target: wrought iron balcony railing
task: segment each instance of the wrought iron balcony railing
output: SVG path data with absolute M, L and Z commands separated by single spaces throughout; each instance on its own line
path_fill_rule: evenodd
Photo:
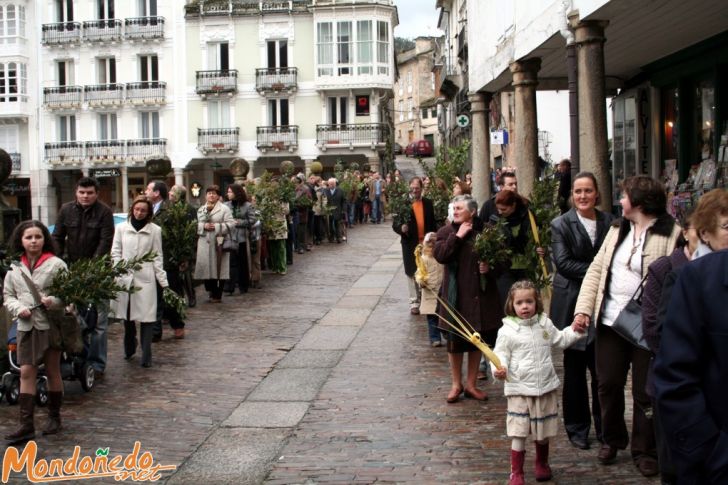
M 295 91 L 297 88 L 297 68 L 293 67 L 281 67 L 277 68 L 264 68 L 256 69 L 256 90 L 259 92 L 266 92 Z
M 11 159 L 12 163 L 12 171 L 13 173 L 17 173 L 21 171 L 22 167 L 21 158 L 21 154 L 16 152 L 12 152 L 14 153 L 8 153 Z
M 165 99 L 166 83 L 161 81 L 146 81 L 142 82 L 135 82 L 126 84 L 126 97 L 133 105 L 157 105 L 165 103 Z
M 42 43 L 46 45 L 60 45 L 80 42 L 81 36 L 81 22 L 63 22 L 59 23 L 42 24 Z
M 198 129 L 198 148 L 202 153 L 226 151 L 232 153 L 238 151 L 239 141 L 239 128 L 218 128 Z
M 233 93 L 237 92 L 237 84 L 238 70 L 210 70 L 206 71 L 196 71 L 196 93 L 203 95 L 227 93 L 232 96 Z
M 126 156 L 131 160 L 136 162 L 141 161 L 145 161 L 149 159 L 164 157 L 166 154 L 166 139 L 160 138 L 150 138 L 148 139 L 134 139 L 126 141 Z
M 84 87 L 85 99 L 88 103 L 89 107 L 122 105 L 123 97 L 124 85 L 119 83 L 109 83 L 111 84 L 87 85 Z
M 79 163 L 82 161 L 84 154 L 84 143 L 76 141 L 66 141 L 62 142 L 45 143 L 45 159 L 47 162 L 56 164 L 61 163 Z
M 262 151 L 273 150 L 278 151 L 287 149 L 290 150 L 298 146 L 298 125 L 285 125 L 283 126 L 261 126 L 257 127 L 257 140 L 256 147 Z
M 366 124 L 323 124 L 317 125 L 316 130 L 317 143 L 323 148 L 327 145 L 342 145 L 346 146 L 361 145 L 370 145 L 374 146 L 385 142 L 386 125 L 381 123 L 368 123 Z
M 160 39 L 164 37 L 164 17 L 158 16 L 152 17 L 125 18 L 125 38 L 129 40 L 139 40 Z
M 97 141 L 89 141 L 85 142 L 85 150 L 86 148 L 85 158 L 91 161 L 118 161 L 124 159 L 125 151 L 125 140 L 99 140 Z
M 81 106 L 83 89 L 82 86 L 58 86 L 56 87 L 47 87 L 43 89 L 43 102 L 44 106 L 50 109 L 60 109 L 77 108 Z
M 83 22 L 83 39 L 92 42 L 117 42 L 121 40 L 122 34 L 122 27 L 121 20 L 117 19 L 105 19 L 101 20 L 87 21 Z
M 270 0 L 262 1 L 240 0 L 190 0 L 185 7 L 185 18 L 192 18 L 210 16 L 252 16 L 270 12 L 289 12 L 293 11 L 302 12 L 307 12 L 309 4 L 311 0 Z M 346 1 L 351 4 L 351 0 Z

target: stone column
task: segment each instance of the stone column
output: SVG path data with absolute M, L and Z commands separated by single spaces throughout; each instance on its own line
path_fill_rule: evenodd
M 311 166 L 314 161 L 314 159 L 304 159 L 305 172 L 305 176 L 308 178 L 311 174 Z
M 129 209 L 129 198 L 128 175 L 128 168 L 125 166 L 121 166 L 120 169 L 121 186 L 122 204 L 122 212 L 128 213 Z
M 183 176 L 184 172 L 183 168 L 174 168 L 173 170 L 175 181 L 175 185 L 184 185 L 184 178 Z
M 538 135 L 536 98 L 537 74 L 541 66 L 541 58 L 534 58 L 515 62 L 510 65 L 510 70 L 513 76 L 513 85 L 515 89 L 515 162 L 517 173 L 519 193 L 527 197 L 531 194 L 534 182 L 538 174 Z
M 480 206 L 491 197 L 490 176 L 490 129 L 489 125 L 490 115 L 490 102 L 493 94 L 479 92 L 470 95 L 472 126 L 471 138 L 472 170 L 472 194 Z
M 611 210 L 612 201 L 608 161 L 606 103 L 604 54 L 603 46 L 605 41 L 604 30 L 609 22 L 596 20 L 579 22 L 576 18 L 570 18 L 571 26 L 574 31 L 577 48 L 578 109 L 579 127 L 579 154 L 581 170 L 593 172 L 598 182 L 601 196 L 600 209 Z
M 381 176 L 380 158 L 378 156 L 368 157 L 367 161 L 373 173 L 375 171 L 380 173 Z

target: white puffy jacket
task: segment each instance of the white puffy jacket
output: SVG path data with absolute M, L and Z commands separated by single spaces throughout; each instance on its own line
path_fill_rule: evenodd
M 567 327 L 563 330 L 559 331 L 545 314 L 539 314 L 527 320 L 516 317 L 507 317 L 503 319 L 503 325 L 499 331 L 494 351 L 508 371 L 504 387 L 504 395 L 541 396 L 557 388 L 560 384 L 553 365 L 551 355 L 552 347 L 567 348 L 579 339 L 585 337 L 586 333 L 580 334 Z M 491 364 L 492 370 L 496 368 Z

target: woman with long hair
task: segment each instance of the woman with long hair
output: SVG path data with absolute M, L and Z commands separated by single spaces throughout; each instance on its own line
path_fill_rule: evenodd
M 66 268 L 65 263 L 55 255 L 55 248 L 47 227 L 38 221 L 31 220 L 20 223 L 15 229 L 10 240 L 11 249 L 20 254 L 20 264 L 14 264 L 5 276 L 3 292 L 5 308 L 11 317 L 17 320 L 17 360 L 20 367 L 20 393 L 18 398 L 20 418 L 20 426 L 16 431 L 4 437 L 8 444 L 16 444 L 35 438 L 34 413 L 37 371 L 39 365 L 44 364 L 48 383 L 48 420 L 42 434 L 56 434 L 62 429 L 60 411 L 62 403 L 63 387 L 60 370 L 61 349 L 51 347 L 49 336 L 50 323 L 49 312 L 63 312 L 63 301 L 46 293 L 56 273 Z M 36 297 L 39 293 L 40 302 Z
M 230 254 L 230 278 L 224 288 L 229 294 L 233 293 L 237 284 L 241 294 L 247 293 L 250 285 L 250 253 L 248 243 L 250 230 L 257 220 L 254 209 L 248 200 L 245 188 L 241 185 L 235 183 L 228 186 L 226 193 L 228 200 L 225 204 L 231 211 L 234 221 L 230 232 L 230 236 L 237 249 Z

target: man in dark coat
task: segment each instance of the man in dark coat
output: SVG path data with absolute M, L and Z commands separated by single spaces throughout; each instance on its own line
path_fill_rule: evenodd
M 558 203 L 562 214 L 564 214 L 570 209 L 569 202 L 571 194 L 572 183 L 571 176 L 571 162 L 567 159 L 563 159 L 558 166 L 558 170 L 554 176 L 559 180 L 558 195 Z
M 485 224 L 492 222 L 492 218 L 497 219 L 499 215 L 495 203 L 495 198 L 496 194 L 484 203 L 483 204 L 478 215 L 481 221 Z M 512 172 L 503 172 L 498 179 L 497 183 L 498 185 L 498 192 L 505 190 L 510 190 L 518 194 L 516 173 Z
M 153 222 L 162 228 L 165 224 L 167 210 L 167 200 L 169 192 L 166 183 L 161 181 L 156 180 L 148 183 L 145 193 L 147 199 L 151 202 L 153 209 Z M 153 325 L 153 333 L 152 342 L 157 342 L 161 341 L 163 333 L 162 319 L 164 311 L 163 291 L 157 282 L 157 315 L 156 320 Z M 168 278 L 176 279 L 174 275 L 170 275 L 171 268 L 168 265 L 164 268 L 167 273 Z M 164 240 L 164 237 L 162 243 L 163 253 L 167 245 L 173 242 Z
M 60 253 L 69 264 L 82 259 L 88 259 L 109 254 L 111 249 L 114 233 L 114 220 L 112 210 L 98 199 L 100 186 L 96 178 L 82 177 L 76 184 L 76 200 L 63 205 L 58 214 L 52 237 Z M 107 358 L 108 304 L 100 305 L 89 311 L 80 309 L 87 319 L 87 323 L 93 326 L 87 360 L 99 376 L 104 374 Z
M 678 483 L 691 484 L 728 483 L 728 380 L 728 360 L 725 353 L 728 348 L 728 321 L 725 303 L 728 299 L 728 249 L 702 257 L 684 266 L 677 280 L 662 328 L 662 338 L 654 369 L 656 398 L 659 414 L 678 475 Z
M 344 192 L 337 187 L 337 180 L 332 177 L 327 182 L 328 187 L 325 192 L 327 200 L 327 206 L 329 209 L 329 242 L 333 242 L 335 237 L 337 243 L 341 243 L 341 221 L 344 213 L 346 200 Z
M 410 312 L 414 315 L 419 314 L 420 298 L 420 290 L 414 279 L 416 268 L 414 252 L 417 245 L 422 242 L 426 234 L 437 230 L 435 219 L 433 203 L 430 199 L 422 197 L 423 183 L 419 177 L 413 177 L 409 184 L 412 207 L 408 218 L 409 224 L 401 224 L 401 218 L 393 217 L 393 230 L 402 237 L 400 239 L 403 255 L 404 269 L 409 281 L 409 290 Z

